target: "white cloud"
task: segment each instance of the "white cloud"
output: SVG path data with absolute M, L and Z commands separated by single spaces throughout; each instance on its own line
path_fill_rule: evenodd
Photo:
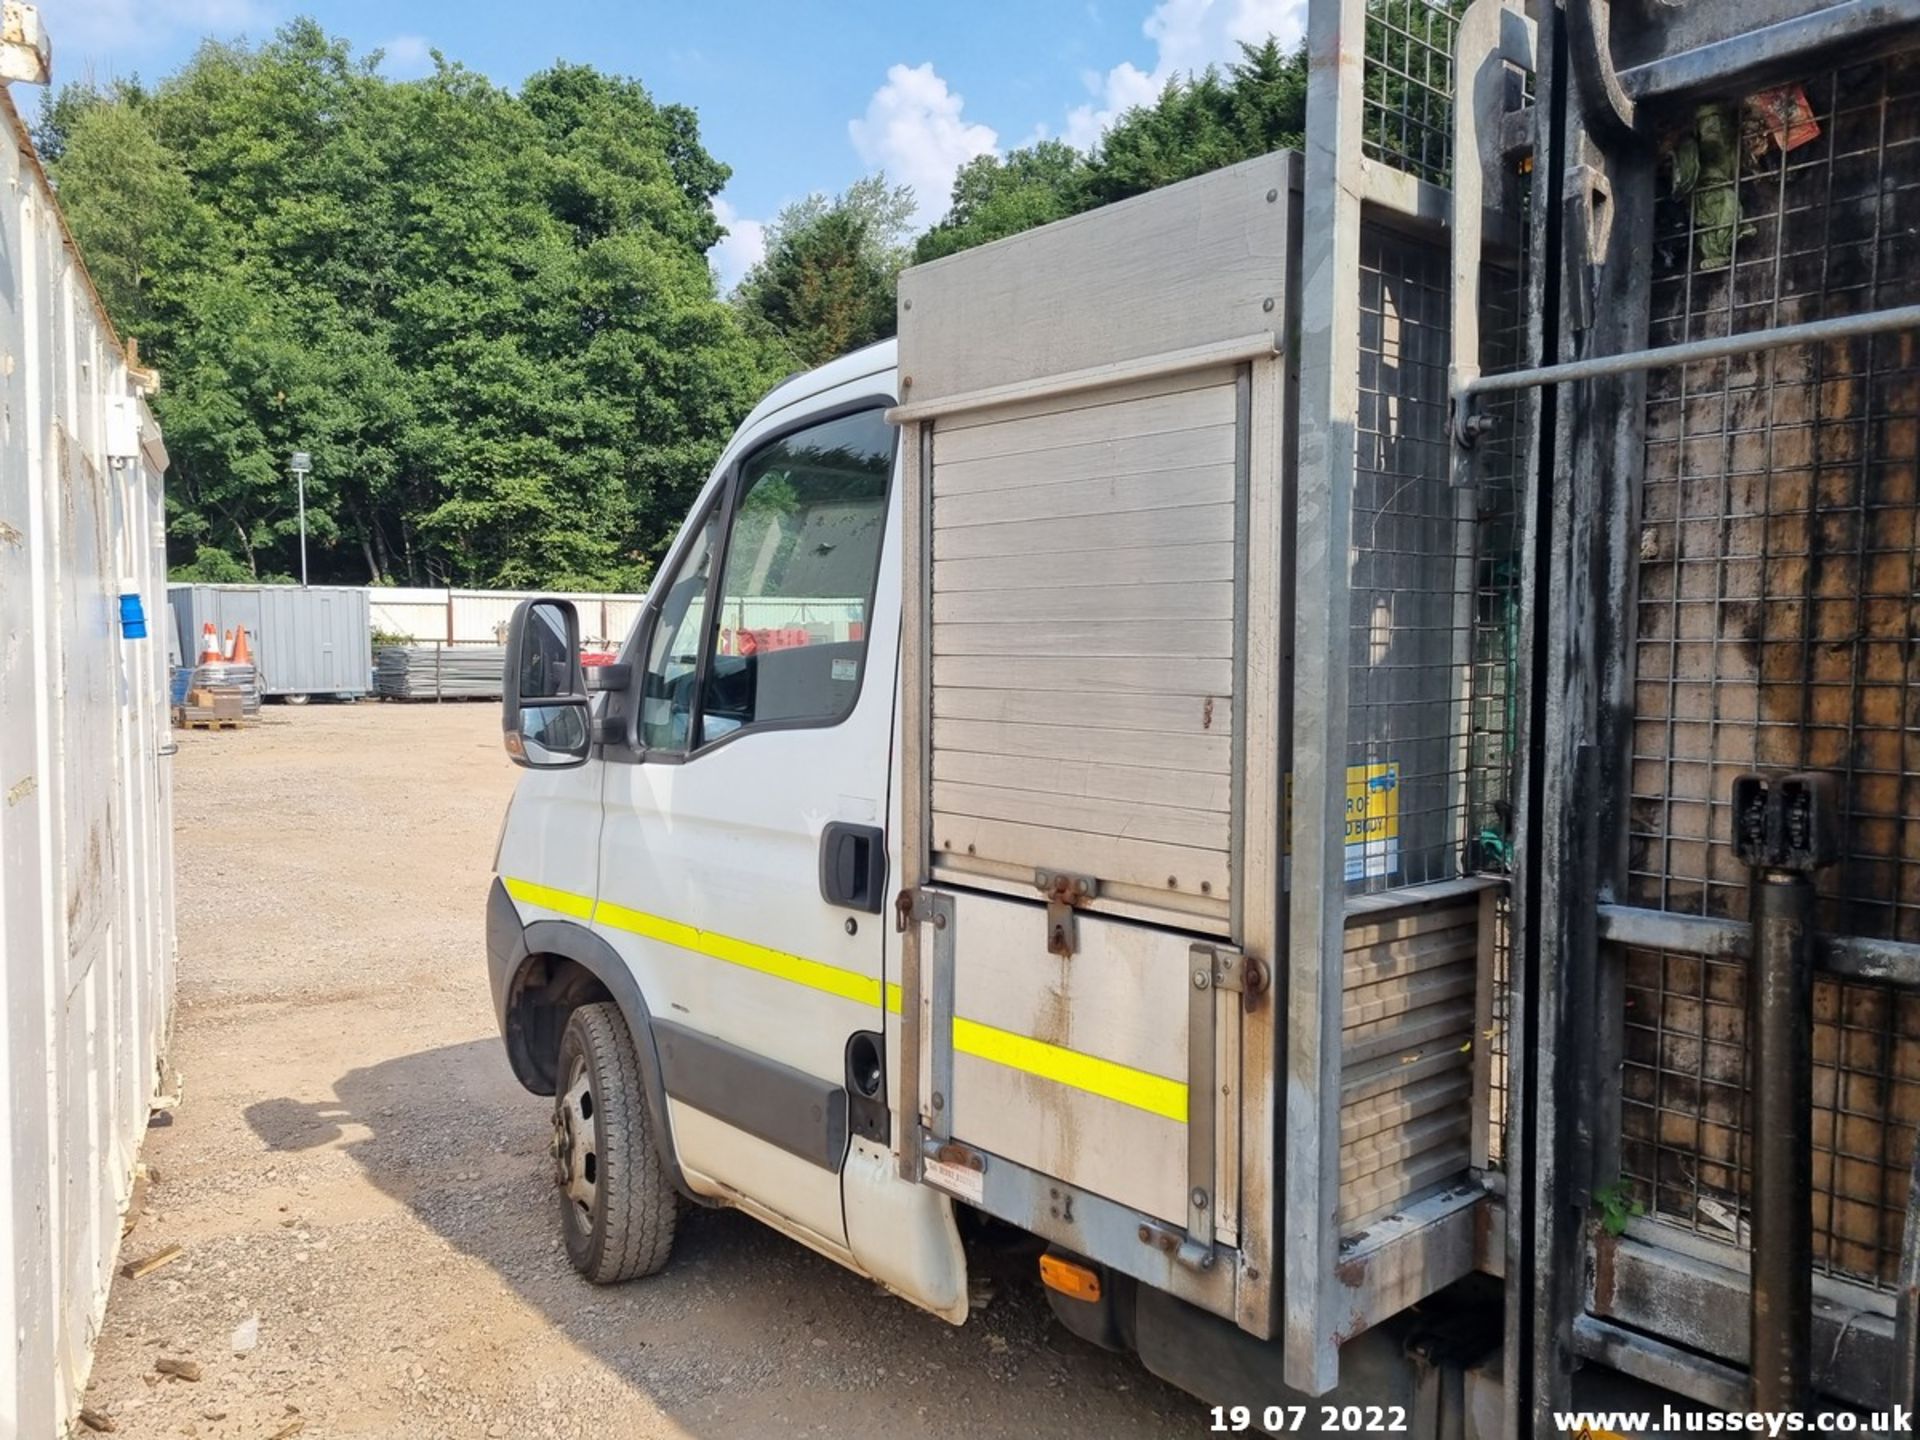
M 434 71 L 432 47 L 427 38 L 416 34 L 402 34 L 385 41 L 378 47 L 383 51 L 381 70 L 388 78 L 399 80 L 414 79 L 429 75 Z
M 730 232 L 709 254 L 722 294 L 731 291 L 751 268 L 764 256 L 766 222 L 740 216 L 734 206 L 723 197 L 714 197 L 715 218 Z
M 912 186 L 916 202 L 915 225 L 928 226 L 947 209 L 954 175 L 963 163 L 997 149 L 998 135 L 991 127 L 962 119 L 963 97 L 952 92 L 930 62 L 913 67 L 898 63 L 888 69 L 886 82 L 873 94 L 864 117 L 849 121 L 849 137 L 864 163 L 885 170 L 890 180 Z
M 1156 60 L 1150 72 L 1126 61 L 1102 75 L 1088 75 L 1086 84 L 1096 99 L 1069 112 L 1062 137 L 1079 148 L 1089 149 L 1122 113 L 1135 106 L 1150 104 L 1171 79 L 1238 58 L 1240 42 L 1259 44 L 1272 35 L 1286 48 L 1295 45 L 1304 33 L 1306 0 L 1161 0 L 1143 24 L 1143 32 L 1156 46 Z
M 271 26 L 272 13 L 260 0 L 65 0 L 56 4 L 43 4 L 42 19 L 52 41 L 56 69 L 70 79 L 80 78 L 79 67 L 94 59 L 121 56 L 136 57 L 160 46 L 184 32 L 226 38 Z M 62 67 L 63 54 L 77 63 Z

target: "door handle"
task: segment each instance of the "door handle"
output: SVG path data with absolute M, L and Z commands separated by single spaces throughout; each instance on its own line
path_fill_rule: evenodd
M 877 914 L 883 911 L 887 872 L 887 861 L 884 831 L 877 827 L 830 822 L 822 833 L 820 855 L 820 888 L 823 899 L 831 905 Z

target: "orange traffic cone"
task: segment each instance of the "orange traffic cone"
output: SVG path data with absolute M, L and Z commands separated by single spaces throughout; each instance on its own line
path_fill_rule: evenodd
M 218 637 L 211 621 L 207 621 L 203 625 L 201 650 L 197 664 L 203 665 L 223 663 L 225 658 L 221 650 Z
M 232 663 L 240 665 L 253 665 L 247 634 L 244 626 L 237 626 L 231 651 L 227 658 Z

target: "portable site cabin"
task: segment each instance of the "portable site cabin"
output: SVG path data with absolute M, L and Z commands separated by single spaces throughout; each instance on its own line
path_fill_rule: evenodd
M 211 624 L 225 646 L 237 627 L 246 627 L 260 680 L 262 695 L 301 700 L 314 696 L 359 697 L 370 692 L 372 681 L 369 591 L 361 587 L 269 585 L 176 584 L 168 588 L 184 664 L 199 655 L 203 625 Z

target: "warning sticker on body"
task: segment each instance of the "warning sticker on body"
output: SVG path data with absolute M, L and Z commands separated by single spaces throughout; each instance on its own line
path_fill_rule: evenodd
M 1345 880 L 1351 881 L 1397 874 L 1400 856 L 1399 811 L 1399 765 L 1394 762 L 1352 766 L 1347 768 L 1347 794 L 1344 821 Z M 1293 775 L 1286 775 L 1284 831 L 1289 867 L 1291 863 Z
M 983 1171 L 929 1157 L 924 1163 L 924 1173 L 926 1181 L 953 1195 L 975 1205 L 982 1204 L 984 1195 L 984 1175 Z
M 1349 881 L 1393 875 L 1399 869 L 1399 765 L 1395 763 L 1349 766 L 1347 773 L 1347 794 L 1345 814 L 1345 878 Z

